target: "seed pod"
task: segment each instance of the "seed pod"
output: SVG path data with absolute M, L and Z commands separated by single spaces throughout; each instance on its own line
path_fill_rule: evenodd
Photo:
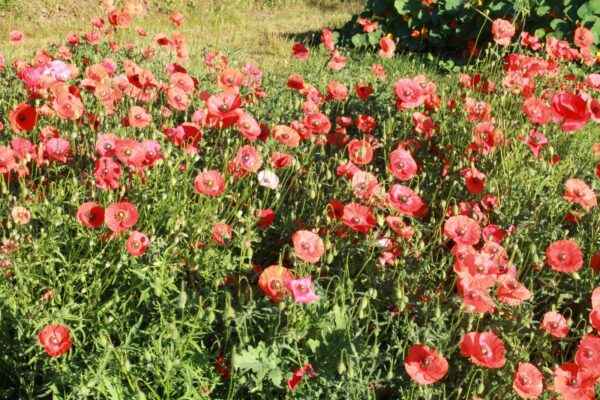
M 343 375 L 346 371 L 346 367 L 343 361 L 341 359 L 339 363 L 338 362 L 337 370 L 340 375 Z

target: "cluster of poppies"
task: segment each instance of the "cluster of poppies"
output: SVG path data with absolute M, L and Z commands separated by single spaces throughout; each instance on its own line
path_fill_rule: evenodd
M 591 74 L 580 80 L 572 76 L 557 88 L 553 80 L 562 75 L 561 63 L 590 60 L 590 31 L 579 27 L 575 39 L 578 49 L 548 38 L 545 55 L 508 54 L 501 89 L 518 97 L 529 132 L 512 141 L 485 98 L 501 90 L 492 80 L 479 74 L 459 74 L 458 80 L 463 96 L 447 100 L 434 82 L 423 75 L 399 78 L 381 94 L 362 78 L 349 87 L 340 80 L 331 80 L 323 91 L 296 73 L 289 76 L 286 89 L 299 99 L 298 116 L 285 121 L 259 121 L 262 113 L 254 112 L 267 97 L 260 70 L 250 63 L 235 69 L 223 52 L 208 52 L 203 59 L 213 89 L 201 90 L 201 80 L 181 65 L 190 57 L 183 34 L 156 35 L 154 44 L 172 50 L 177 60 L 165 67 L 164 76 L 129 59 L 77 64 L 75 53 L 81 37 L 71 32 L 54 55 L 40 50 L 31 62 L 15 59 L 11 65 L 29 100 L 11 106 L 8 115 L 11 139 L 9 146 L 0 145 L 0 172 L 7 183 L 34 178 L 29 169 L 76 165 L 89 169 L 81 179 L 87 190 L 117 197 L 117 201 L 87 201 L 77 207 L 74 217 L 85 229 L 107 230 L 102 239 L 116 239 L 130 230 L 125 246 L 130 256 L 143 257 L 150 245 L 149 237 L 133 229 L 140 218 L 135 202 L 135 185 L 144 185 L 172 154 L 188 161 L 176 164 L 182 172 L 194 167 L 207 137 L 233 135 L 241 145 L 227 151 L 229 158 L 217 160 L 223 165 L 193 169 L 194 180 L 186 183 L 192 195 L 216 203 L 254 176 L 262 190 L 280 191 L 280 170 L 304 175 L 307 171 L 298 162 L 307 146 L 321 147 L 344 155 L 334 170 L 343 187 L 342 192 L 321 194 L 327 198 L 326 220 L 311 227 L 300 221 L 282 241 L 290 247 L 279 263 L 254 269 L 260 274 L 252 286 L 260 288 L 269 305 L 295 302 L 302 311 L 319 305 L 325 292 L 316 271 L 328 250 L 343 241 L 373 244 L 377 269 L 396 269 L 405 253 L 416 250 L 415 236 L 422 238 L 418 225 L 426 224 L 435 207 L 423 185 L 425 168 L 437 168 L 442 178 L 454 176 L 471 200 L 457 201 L 454 207 L 443 206 L 442 220 L 427 240 L 438 242 L 452 262 L 457 287 L 450 289 L 462 303 L 461 312 L 489 317 L 498 311 L 498 302 L 510 309 L 533 298 L 510 254 L 505 240 L 518 228 L 495 225 L 492 218 L 503 197 L 489 187 L 484 158 L 515 144 L 528 146 L 535 162 L 542 162 L 550 142 L 549 129 L 571 133 L 600 122 L 600 74 Z M 582 338 L 573 362 L 554 368 L 552 390 L 567 400 L 592 399 L 600 371 L 600 336 L 590 332 Z M 507 352 L 500 330 L 482 323 L 474 330 L 470 328 L 457 342 L 460 355 L 478 368 L 505 369 Z M 434 342 L 405 345 L 404 368 L 409 377 L 418 384 L 431 385 L 445 378 L 451 365 Z M 593 271 L 600 272 L 600 254 L 584 254 L 579 239 L 567 231 L 562 238 L 545 244 L 546 265 L 558 273 L 577 273 L 588 258 Z M 570 207 L 564 221 L 578 224 L 586 214 L 597 212 L 597 183 L 589 182 L 594 173 L 577 172 L 582 175 L 565 180 L 563 197 L 556 199 Z M 467 164 L 458 165 L 439 141 L 442 111 L 463 119 L 471 131 L 465 148 Z M 93 30 L 82 37 L 92 47 L 119 29 L 126 29 L 140 10 L 133 1 L 123 9 L 107 6 L 108 29 L 103 18 L 93 18 Z M 407 121 L 411 136 L 392 145 L 379 133 L 380 123 L 367 105 L 386 98 L 392 110 Z M 513 389 L 522 398 L 538 398 L 544 390 L 541 366 L 523 358 L 514 372 Z M 43 326 L 37 337 L 50 357 L 61 356 L 72 347 L 69 328 L 54 324 Z M 214 246 L 219 251 L 230 246 L 238 232 L 234 223 L 217 214 L 209 227 L 212 242 L 195 248 Z M 569 335 L 569 321 L 556 310 L 544 310 L 540 328 L 558 340 Z M 327 65 L 335 73 L 344 69 L 348 60 L 336 47 L 333 32 L 325 28 L 320 36 L 329 58 Z M 502 47 L 510 43 L 516 31 L 510 21 L 496 20 L 492 27 L 495 42 Z M 93 150 L 87 148 L 85 135 L 71 137 L 74 148 L 57 127 L 64 123 L 92 133 Z M 317 364 L 306 363 L 294 372 L 287 385 L 292 390 L 306 377 L 316 377 Z M 267 230 L 278 217 L 272 208 L 253 209 L 257 227 Z M 600 287 L 592 293 L 591 327 L 600 330 Z M 18 225 L 27 225 L 32 217 L 28 208 L 15 204 L 10 215 Z M 380 39 L 380 57 L 392 58 L 396 49 L 392 37 Z M 384 87 L 388 75 L 381 64 L 371 65 L 372 80 Z M 536 37 L 525 32 L 520 36 L 523 47 L 535 52 L 542 48 Z M 11 268 L 14 246 L 2 246 L 1 267 Z M 311 57 L 305 45 L 296 43 L 292 54 L 301 61 Z M 366 106 L 356 115 L 342 107 L 351 100 Z M 24 34 L 13 30 L 9 41 L 18 46 L 24 39 Z M 365 31 L 377 29 L 377 23 L 361 18 Z M 156 48 L 148 47 L 142 53 L 146 60 L 154 59 Z M 180 12 L 169 17 L 177 27 L 185 21 Z M 425 152 L 434 155 L 435 165 L 425 165 Z M 560 164 L 560 157 L 550 153 L 549 165 Z M 157 131 L 159 137 L 140 140 L 125 136 L 148 137 Z M 8 68 L 0 55 L 0 72 Z M 99 132 L 112 122 L 115 130 Z M 229 373 L 219 360 L 221 376 Z M 591 151 L 600 156 L 600 144 Z M 120 45 L 110 41 L 112 52 Z M 600 163 L 594 172 L 600 179 Z M 135 29 L 142 38 L 146 31 Z M 124 171 L 130 171 L 127 185 Z

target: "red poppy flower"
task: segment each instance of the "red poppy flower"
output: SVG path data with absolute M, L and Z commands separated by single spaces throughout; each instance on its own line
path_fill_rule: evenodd
M 479 242 L 481 234 L 481 229 L 478 223 L 474 220 L 468 217 L 461 215 L 449 217 L 444 226 L 444 232 L 446 236 L 454 240 L 458 244 L 476 245 Z
M 36 123 L 38 114 L 35 108 L 29 105 L 24 103 L 19 103 L 16 108 L 9 111 L 9 119 L 12 130 L 17 133 L 32 130 Z
M 513 388 L 521 398 L 528 399 L 535 399 L 543 392 L 543 377 L 540 371 L 533 364 L 527 363 L 519 363 L 518 367 L 513 377 Z
M 182 13 L 176 11 L 172 13 L 171 13 L 169 17 L 169 20 L 177 26 L 179 26 L 183 24 L 184 22 L 184 17 Z
M 416 174 L 417 170 L 417 165 L 411 154 L 407 151 L 401 148 L 398 148 L 390 154 L 390 162 L 389 169 L 396 178 L 400 180 L 405 181 L 409 180 Z
M 279 169 L 284 168 L 292 164 L 293 158 L 290 154 L 280 152 L 276 152 L 271 155 L 270 163 L 274 168 Z
M 69 155 L 71 150 L 71 146 L 67 140 L 60 138 L 51 138 L 46 142 L 44 147 L 45 153 L 49 159 L 59 162 L 63 163 L 67 162 L 67 158 Z
M 132 231 L 129 236 L 126 243 L 126 248 L 129 253 L 133 256 L 140 256 L 144 254 L 150 242 L 147 236 L 143 233 L 136 231 Z
M 565 192 L 563 196 L 564 199 L 569 202 L 573 202 L 579 204 L 587 211 L 592 207 L 597 206 L 597 200 L 596 195 L 592 189 L 584 182 L 578 179 L 568 179 L 565 184 Z
M 547 262 L 550 266 L 553 269 L 560 272 L 576 272 L 583 266 L 583 255 L 578 245 L 574 242 L 570 240 L 558 240 L 550 245 L 546 250 L 546 254 Z
M 551 119 L 552 115 L 550 107 L 548 106 L 546 102 L 539 98 L 534 97 L 530 97 L 524 102 L 523 109 L 526 115 L 532 123 L 543 125 L 549 123 Z
M 112 158 L 106 157 L 100 157 L 95 163 L 94 177 L 96 186 L 102 190 L 116 189 L 119 185 L 118 181 L 122 174 L 122 169 L 119 163 L 115 162 Z
M 304 87 L 304 80 L 302 76 L 295 74 L 291 75 L 290 75 L 287 82 L 287 86 L 290 88 L 297 90 L 302 90 Z
M 19 45 L 25 42 L 25 36 L 23 32 L 18 30 L 13 30 L 9 32 L 9 43 L 12 45 Z
M 211 238 L 217 243 L 221 245 L 226 245 L 232 240 L 233 236 L 233 231 L 231 227 L 227 224 L 222 223 L 218 223 L 213 226 L 211 233 Z
M 461 354 L 465 357 L 469 357 L 474 364 L 480 366 L 490 368 L 500 368 L 504 366 L 505 362 L 505 348 L 500 338 L 491 332 L 468 332 L 460 341 L 459 346 Z
M 368 164 L 372 161 L 373 155 L 373 148 L 370 143 L 366 140 L 352 139 L 348 144 L 347 149 L 348 147 L 349 158 L 356 164 L 361 165 Z
M 295 279 L 294 274 L 288 269 L 282 266 L 276 265 L 272 265 L 263 270 L 259 278 L 258 285 L 263 291 L 273 302 L 278 303 L 287 295 L 287 291 L 285 287 L 284 281 L 290 279 Z
M 336 100 L 341 101 L 345 100 L 348 96 L 348 88 L 340 82 L 336 81 L 331 81 L 327 87 L 327 93 L 329 98 Z
M 546 312 L 541 323 L 541 328 L 543 329 L 551 335 L 557 338 L 563 338 L 567 336 L 569 332 L 569 327 L 565 318 L 561 314 L 557 312 L 552 311 L 550 312 Z
M 107 227 L 114 232 L 121 232 L 129 229 L 137 223 L 139 215 L 136 206 L 128 202 L 117 202 L 108 206 L 105 211 L 105 222 Z
M 101 226 L 104 222 L 104 209 L 99 205 L 93 202 L 86 202 L 79 206 L 76 215 L 78 220 L 86 226 L 92 228 L 96 228 Z
M 580 95 L 567 93 L 556 93 L 552 100 L 552 118 L 555 124 L 561 124 L 561 129 L 564 131 L 575 131 L 583 128 L 590 118 L 590 113 L 587 106 L 587 103 Z
M 570 363 L 561 365 L 553 372 L 554 390 L 565 400 L 591 400 L 595 399 L 595 389 L 594 385 L 596 380 L 594 376 L 588 372 L 585 371 L 575 363 Z
M 373 89 L 363 80 L 358 84 L 353 86 L 358 97 L 362 100 L 366 100 L 373 93 Z
M 309 374 L 308 377 L 313 378 L 317 376 L 313 373 L 313 368 L 311 364 L 306 364 L 303 366 L 298 368 L 294 373 L 291 378 L 287 380 L 288 386 L 290 390 L 294 390 L 298 384 L 303 378 L 305 374 Z
M 305 45 L 301 43 L 295 43 L 293 46 L 293 56 L 299 59 L 306 60 L 309 56 L 309 52 Z
M 466 186 L 470 193 L 476 195 L 482 193 L 484 189 L 486 178 L 485 174 L 484 174 L 473 167 L 469 167 L 471 168 L 466 168 L 460 171 L 460 173 L 465 179 Z
M 273 210 L 271 209 L 266 209 L 262 210 L 257 210 L 256 214 L 254 215 L 258 218 L 258 222 L 257 225 L 261 228 L 266 228 L 271 225 L 275 218 L 275 214 Z
M 296 231 L 292 236 L 292 240 L 294 245 L 294 254 L 300 259 L 311 263 L 315 263 L 319 261 L 324 251 L 324 244 L 322 239 L 314 233 L 306 230 Z
M 393 57 L 396 50 L 396 45 L 394 41 L 390 38 L 386 36 L 384 36 L 380 39 L 379 44 L 380 48 L 379 53 L 380 56 L 384 58 L 391 58 Z
M 225 185 L 225 181 L 223 177 L 220 172 L 214 170 L 210 170 L 198 174 L 194 181 L 194 185 L 195 189 L 198 193 L 213 197 L 218 196 L 224 191 Z
M 328 117 L 323 114 L 319 112 L 313 112 L 305 116 L 304 123 L 312 132 L 327 134 L 331 129 L 331 123 Z
M 286 146 L 293 148 L 298 147 L 301 138 L 297 131 L 294 129 L 285 125 L 278 125 L 273 128 L 272 133 L 273 137 L 280 142 Z
M 38 340 L 44 347 L 49 357 L 56 357 L 68 352 L 72 345 L 69 329 L 63 325 L 45 325 L 38 335 Z
M 368 233 L 372 228 L 376 226 L 376 222 L 375 218 L 368 207 L 355 203 L 351 203 L 344 206 L 342 220 L 347 226 L 356 231 L 362 233 Z
M 115 151 L 115 154 L 120 161 L 135 170 L 141 168 L 146 158 L 146 152 L 143 146 L 137 141 L 133 139 L 128 138 L 126 139 L 121 139 L 117 140 Z
M 404 361 L 404 367 L 411 378 L 419 384 L 431 384 L 440 380 L 448 373 L 448 361 L 434 349 L 422 344 L 415 344 L 408 349 L 407 355 Z
M 406 186 L 398 184 L 394 184 L 388 192 L 387 198 L 387 202 L 398 211 L 406 215 L 414 217 L 419 215 L 419 213 L 425 205 L 423 199 L 415 192 L 410 188 Z
M 185 92 L 181 89 L 177 87 L 170 87 L 167 92 L 167 101 L 170 106 L 177 110 L 184 111 L 188 109 L 191 104 L 191 101 Z
M 250 115 L 246 113 L 242 113 L 239 117 L 237 123 L 237 127 L 240 132 L 247 139 L 251 141 L 256 141 L 262 133 L 261 128 L 257 121 Z
M 591 257 L 590 264 L 590 268 L 591 268 L 593 272 L 600 272 L 600 253 L 596 253 Z
M 531 151 L 536 158 L 540 158 L 540 152 L 544 147 L 548 145 L 548 141 L 546 137 L 541 133 L 533 129 L 532 128 L 529 132 L 527 141 L 521 134 L 518 138 L 520 141 L 528 145 L 529 145 Z

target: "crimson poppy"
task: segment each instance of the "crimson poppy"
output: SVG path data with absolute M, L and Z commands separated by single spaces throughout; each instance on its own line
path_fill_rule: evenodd
M 78 220 L 86 226 L 92 228 L 96 228 L 101 226 L 104 222 L 104 209 L 99 205 L 93 202 L 86 202 L 79 206 L 76 215 Z
M 129 229 L 137 223 L 139 216 L 136 206 L 128 202 L 117 202 L 108 206 L 105 211 L 105 225 L 113 232 L 118 233 Z
M 17 133 L 25 131 L 29 131 L 33 129 L 35 125 L 37 120 L 38 114 L 35 108 L 30 105 L 23 103 L 19 103 L 16 108 L 9 111 L 9 119 L 12 130 Z

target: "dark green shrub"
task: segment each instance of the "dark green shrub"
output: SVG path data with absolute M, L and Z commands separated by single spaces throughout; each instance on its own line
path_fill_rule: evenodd
M 517 0 L 513 1 L 487 0 L 368 0 L 364 11 L 355 17 L 342 29 L 343 37 L 357 47 L 368 46 L 376 46 L 383 35 L 392 34 L 397 41 L 399 47 L 414 50 L 432 49 L 443 50 L 456 49 L 463 51 L 474 46 L 480 47 L 484 43 L 491 40 L 491 24 L 494 19 L 501 18 L 511 21 L 518 32 L 513 41 L 517 40 L 520 32 L 525 30 L 539 37 L 542 43 L 550 36 L 572 41 L 575 29 L 580 26 L 590 29 L 594 35 L 595 43 L 591 50 L 595 53 L 600 42 L 600 0 Z M 374 32 L 365 33 L 358 21 L 359 17 L 378 22 L 378 28 Z

